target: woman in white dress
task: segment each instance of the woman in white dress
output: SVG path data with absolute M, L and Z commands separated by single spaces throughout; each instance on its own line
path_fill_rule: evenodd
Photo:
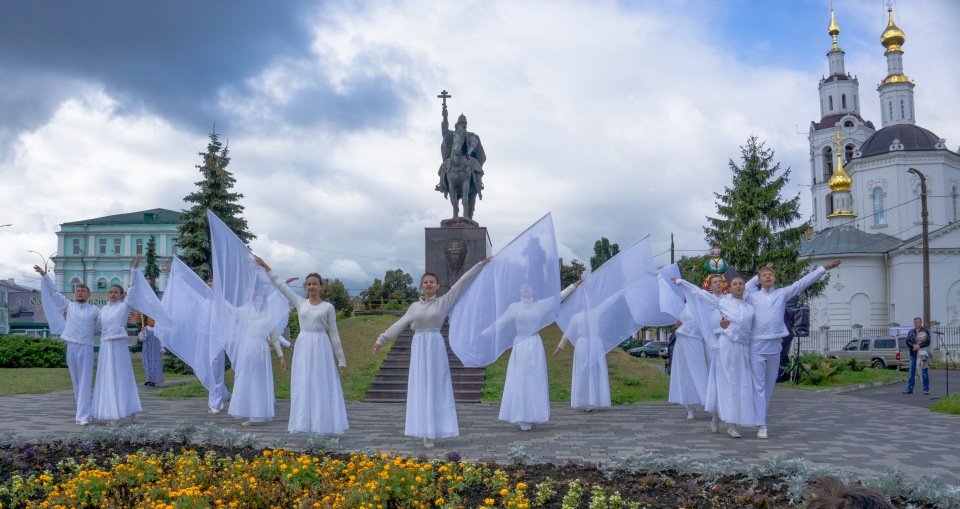
M 716 373 L 719 344 L 719 337 L 722 330 L 719 325 L 722 317 L 718 306 L 720 302 L 700 297 L 700 294 L 710 294 L 718 298 L 723 297 L 724 279 L 719 275 L 712 275 L 709 279 L 709 292 L 693 284 L 683 280 L 676 280 L 677 284 L 681 284 L 687 299 L 687 304 L 693 313 L 693 322 L 684 322 L 684 325 L 690 325 L 696 328 L 697 333 L 703 340 L 707 366 L 706 389 L 704 397 L 704 409 L 712 414 L 710 429 L 715 433 L 719 431 L 718 398 Z
M 159 307 L 159 301 L 150 287 L 142 288 L 145 281 L 140 275 L 134 272 L 139 264 L 139 257 L 134 263 L 131 273 L 132 285 L 129 297 L 120 285 L 112 285 L 108 292 L 109 302 L 100 311 L 101 338 L 92 403 L 92 418 L 102 421 L 115 421 L 129 417 L 131 421 L 142 409 L 132 365 L 127 332 L 128 315 L 134 307 L 144 307 L 136 304 L 150 298 Z M 137 309 L 143 313 L 147 310 Z
M 758 421 L 755 407 L 750 355 L 750 345 L 754 314 L 753 307 L 744 300 L 745 279 L 736 275 L 730 282 L 730 294 L 719 298 L 706 292 L 702 292 L 697 295 L 718 307 L 721 317 L 719 325 L 721 331 L 716 369 L 717 407 L 720 419 L 728 424 L 727 433 L 734 438 L 742 437 L 736 425 L 757 425 Z
M 683 405 L 687 411 L 687 419 L 694 419 L 694 407 L 704 407 L 706 400 L 708 370 L 704 348 L 704 342 L 695 323 L 692 305 L 688 302 L 681 313 L 677 318 L 676 339 L 672 353 L 669 385 L 668 402 Z
M 434 447 L 433 439 L 459 436 L 459 431 L 451 376 L 445 341 L 439 331 L 453 306 L 490 258 L 485 258 L 465 273 L 441 298 L 436 295 L 439 285 L 438 276 L 426 272 L 421 278 L 421 298 L 412 304 L 401 318 L 379 336 L 372 349 L 375 355 L 389 339 L 394 339 L 407 327 L 414 328 L 408 378 L 405 426 L 404 435 L 424 438 L 424 447 Z
M 120 285 L 112 285 L 108 291 L 109 303 L 101 308 L 101 337 L 94 389 L 92 415 L 94 419 L 102 421 L 115 421 L 129 417 L 133 419 L 136 414 L 142 411 L 129 348 L 126 326 L 130 309 L 123 300 L 125 292 Z
M 348 428 L 348 423 L 342 389 L 339 377 L 346 370 L 346 361 L 336 323 L 336 312 L 332 304 L 322 300 L 324 282 L 318 273 L 308 274 L 304 280 L 305 298 L 293 292 L 270 268 L 260 257 L 256 257 L 256 262 L 265 269 L 278 289 L 297 310 L 300 327 L 300 332 L 296 339 L 291 364 L 291 379 L 290 386 L 291 402 L 288 429 L 290 433 L 341 434 Z
M 246 420 L 241 425 L 249 426 L 271 421 L 274 416 L 275 401 L 273 371 L 270 353 L 272 347 L 280 360 L 281 369 L 285 369 L 284 357 L 279 340 L 273 331 L 276 325 L 265 308 L 263 300 L 255 297 L 254 302 L 248 309 L 237 309 L 237 316 L 247 316 L 244 336 L 228 341 L 227 352 L 233 364 L 234 374 L 234 384 L 228 410 L 229 415 Z
M 517 334 L 514 340 L 508 363 L 499 414 L 499 420 L 519 425 L 520 430 L 527 431 L 532 430 L 532 424 L 548 422 L 550 413 L 550 399 L 545 350 L 538 329 L 542 318 L 557 301 L 550 299 L 533 300 L 533 288 L 527 281 L 520 285 L 520 300 L 511 304 L 497 320 L 494 326 L 499 327 L 512 322 L 515 326 Z M 579 282 L 565 288 L 559 297 L 562 302 L 576 287 Z
M 589 412 L 599 408 L 611 406 L 611 401 L 608 368 L 606 360 L 606 354 L 603 350 L 603 345 L 599 338 L 591 336 L 587 329 L 585 316 L 581 315 L 572 317 L 570 330 L 574 332 L 575 341 L 571 341 L 565 333 L 553 353 L 553 358 L 557 357 L 562 349 L 569 343 L 573 344 L 574 348 L 571 387 L 571 407 L 578 410 Z

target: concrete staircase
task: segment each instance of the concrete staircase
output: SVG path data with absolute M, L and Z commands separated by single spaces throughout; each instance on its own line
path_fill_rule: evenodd
M 408 375 L 413 332 L 408 329 L 400 335 L 394 343 L 365 397 L 363 401 L 393 403 L 402 403 L 406 401 Z M 479 403 L 484 380 L 484 368 L 468 368 L 463 365 L 450 348 L 448 340 L 448 325 L 446 322 L 441 331 L 447 345 L 447 351 L 456 403 Z

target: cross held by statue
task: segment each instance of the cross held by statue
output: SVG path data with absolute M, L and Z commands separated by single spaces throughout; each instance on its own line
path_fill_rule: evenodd
M 447 105 L 446 104 L 446 99 L 452 98 L 452 94 L 451 96 L 446 90 L 442 90 L 440 94 L 437 97 L 442 99 L 442 105 L 443 109 L 446 109 Z

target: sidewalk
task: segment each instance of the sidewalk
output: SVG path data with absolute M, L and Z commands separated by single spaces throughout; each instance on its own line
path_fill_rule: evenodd
M 685 411 L 678 406 L 662 403 L 625 405 L 588 413 L 574 411 L 564 404 L 554 404 L 550 422 L 523 433 L 517 427 L 497 420 L 498 406 L 487 404 L 458 405 L 461 437 L 438 441 L 434 449 L 424 449 L 420 440 L 403 436 L 404 404 L 347 402 L 351 429 L 339 438 L 341 450 L 374 449 L 443 458 L 448 451 L 457 451 L 467 460 L 510 462 L 509 449 L 520 444 L 536 462 L 609 462 L 614 458 L 651 452 L 667 456 L 682 455 L 702 462 L 732 458 L 750 465 L 774 457 L 803 458 L 814 464 L 850 471 L 860 477 L 876 475 L 891 466 L 903 470 L 910 479 L 929 474 L 951 484 L 960 484 L 960 416 L 944 415 L 918 409 L 898 385 L 840 394 L 812 393 L 778 386 L 770 410 L 769 440 L 757 440 L 748 428 L 743 439 L 733 440 L 722 433 L 710 434 L 708 414 L 699 413 L 694 421 L 685 421 Z M 144 410 L 137 422 L 170 429 L 183 419 L 197 425 L 212 422 L 257 435 L 262 446 L 274 446 L 280 441 L 288 448 L 303 448 L 307 437 L 289 435 L 286 430 L 289 401 L 277 402 L 277 421 L 248 429 L 227 415 L 208 415 L 205 399 L 168 400 L 151 396 L 147 389 L 141 393 Z M 22 436 L 50 439 L 84 431 L 73 422 L 74 404 L 70 391 L 41 395 L 0 397 L 0 429 L 15 431 Z M 895 391 L 901 402 L 879 398 L 870 391 Z

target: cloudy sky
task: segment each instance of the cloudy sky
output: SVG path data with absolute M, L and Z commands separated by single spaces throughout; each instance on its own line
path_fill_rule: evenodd
M 758 135 L 793 172 L 788 197 L 801 192 L 804 214 L 810 214 L 807 130 L 819 116 L 817 82 L 827 71 L 829 0 L 521 1 L 205 1 L 4 1 L 0 2 L 0 204 L 0 254 L 0 277 L 36 286 L 30 267 L 55 248 L 60 223 L 160 207 L 180 211 L 199 176 L 196 166 L 213 125 L 230 145 L 233 171 L 251 230 L 259 237 L 250 245 L 283 273 L 302 274 L 315 269 L 357 291 L 395 267 L 417 274 L 423 270 L 423 230 L 452 215 L 450 205 L 433 189 L 440 160 L 440 89 L 451 91 L 451 116 L 465 113 L 487 151 L 486 190 L 474 218 L 488 228 L 495 251 L 547 211 L 553 212 L 562 257 L 588 261 L 594 241 L 603 235 L 624 247 L 649 233 L 658 262 L 667 264 L 670 232 L 681 255 L 704 253 L 704 216 L 716 214 L 713 193 L 731 182 L 727 163 L 750 135 Z M 896 22 L 907 34 L 903 70 L 916 82 L 917 123 L 946 139 L 950 149 L 960 147 L 960 30 L 960 4 L 954 0 L 900 0 L 894 3 Z M 887 72 L 879 36 L 887 22 L 883 0 L 834 0 L 848 72 L 858 76 L 864 117 L 880 125 L 876 86 Z

